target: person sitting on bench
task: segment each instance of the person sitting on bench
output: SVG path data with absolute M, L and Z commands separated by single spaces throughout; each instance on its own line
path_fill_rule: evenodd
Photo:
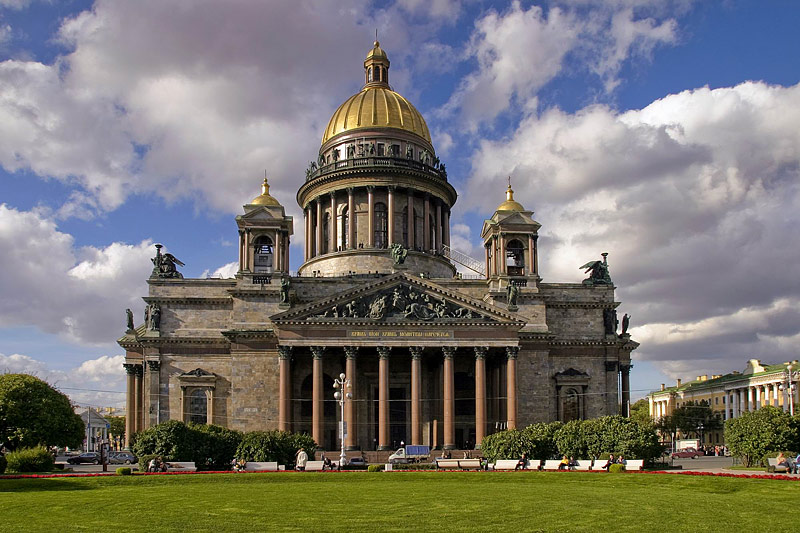
M 521 469 L 525 469 L 527 465 L 527 458 L 526 453 L 522 453 L 522 454 L 514 469 L 515 471 Z

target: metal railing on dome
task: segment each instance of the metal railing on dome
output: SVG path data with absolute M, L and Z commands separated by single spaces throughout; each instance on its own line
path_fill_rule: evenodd
M 385 156 L 371 156 L 367 157 L 358 157 L 343 159 L 330 163 L 318 167 L 316 163 L 312 163 L 306 171 L 306 181 L 310 181 L 325 175 L 336 172 L 349 169 L 372 168 L 386 168 L 409 169 L 420 171 L 426 173 L 443 180 L 447 181 L 447 172 L 444 164 L 439 164 L 434 166 L 408 158 Z

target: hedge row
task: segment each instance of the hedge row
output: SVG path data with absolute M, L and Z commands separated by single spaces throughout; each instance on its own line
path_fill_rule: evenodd
M 146 460 L 158 455 L 167 461 L 181 461 L 194 462 L 198 470 L 226 470 L 231 468 L 234 459 L 249 461 L 276 461 L 289 467 L 293 465 L 297 451 L 303 447 L 311 458 L 318 447 L 311 437 L 306 434 L 296 434 L 278 431 L 257 431 L 244 433 L 214 425 L 186 423 L 172 420 L 155 426 L 134 435 L 131 449 L 139 459 L 140 468 L 146 467 Z
M 606 454 L 624 455 L 626 458 L 652 460 L 663 453 L 655 427 L 649 423 L 643 423 L 619 416 L 608 416 L 594 419 L 572 421 L 565 424 L 558 422 L 533 424 L 521 430 L 509 430 L 493 434 L 484 439 L 481 446 L 483 455 L 490 461 L 518 458 L 524 453 L 530 458 L 544 460 L 564 455 L 576 458 L 598 458 Z

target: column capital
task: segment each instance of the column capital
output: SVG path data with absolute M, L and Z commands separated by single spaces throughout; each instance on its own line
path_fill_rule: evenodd
M 620 364 L 620 371 L 624 373 L 629 374 L 634 365 L 630 363 L 626 364 Z
M 397 186 L 395 185 L 388 185 L 387 187 L 389 191 L 395 192 L 397 190 Z
M 455 353 L 456 349 L 455 347 L 449 346 L 445 346 L 443 347 L 442 348 L 443 354 L 445 359 L 452 359 Z
M 140 378 L 143 377 L 144 372 L 143 371 L 143 365 L 135 365 L 135 375 Z
M 519 347 L 517 346 L 507 346 L 506 349 L 507 358 L 510 359 L 515 359 L 518 357 Z
M 351 196 L 354 194 L 354 187 L 351 186 L 346 188 L 348 195 Z
M 123 363 L 123 366 L 125 370 L 128 375 L 135 375 L 136 371 L 135 370 L 136 365 L 131 363 Z
M 157 372 L 160 370 L 161 362 L 157 360 L 148 360 L 147 363 L 149 370 L 153 372 Z
M 323 346 L 313 346 L 311 348 L 313 359 L 320 359 L 322 358 L 325 351 L 325 347 Z
M 278 348 L 279 358 L 282 359 L 287 360 L 285 359 L 290 359 L 292 352 L 292 346 L 279 345 Z
M 618 362 L 616 361 L 605 361 L 605 368 L 607 372 L 611 372 L 619 370 L 618 369 Z
M 366 187 L 368 192 L 373 193 L 376 187 L 373 185 L 367 185 Z
M 417 360 L 421 359 L 423 348 L 418 346 L 411 346 L 413 347 L 409 347 L 409 349 L 412 359 Z
M 356 359 L 358 351 L 358 347 L 356 346 L 345 346 L 344 349 L 346 357 L 346 359 Z
M 485 359 L 487 351 L 488 351 L 488 347 L 484 346 L 475 346 L 474 349 L 476 359 Z
M 388 359 L 390 355 L 391 349 L 391 347 L 387 346 L 378 346 L 377 349 L 379 356 L 380 359 Z

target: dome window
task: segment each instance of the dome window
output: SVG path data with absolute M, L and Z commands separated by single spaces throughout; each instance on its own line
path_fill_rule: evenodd
M 380 248 L 386 248 L 388 244 L 388 226 L 387 209 L 386 204 L 379 202 L 375 204 L 374 211 L 375 220 L 374 239 L 375 247 Z

